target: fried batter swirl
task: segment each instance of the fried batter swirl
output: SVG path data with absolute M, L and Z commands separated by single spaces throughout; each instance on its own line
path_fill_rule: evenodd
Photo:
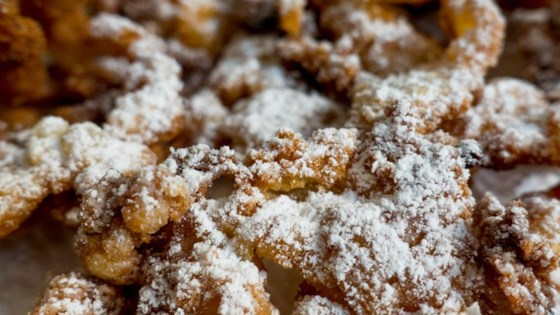
M 506 21 L 492 0 L 443 0 L 437 5 L 428 0 L 210 0 L 120 0 L 0 1 L 0 91 L 3 106 L 0 110 L 0 237 L 15 231 L 36 208 L 45 209 L 75 228 L 74 247 L 88 274 L 66 273 L 54 278 L 31 314 L 281 314 L 462 314 L 477 309 L 483 314 L 552 314 L 560 297 L 558 276 L 560 202 L 557 189 L 523 196 L 504 205 L 489 193 L 479 201 L 473 196 L 471 174 L 482 168 L 501 169 L 524 165 L 558 165 L 560 113 L 553 87 L 557 72 L 550 56 L 557 36 L 556 2 L 544 4 L 537 11 L 511 11 L 508 22 L 517 25 L 512 33 L 543 31 L 540 44 L 504 38 Z M 523 48 L 536 70 L 528 79 L 537 85 L 514 78 L 487 78 L 502 49 Z M 289 275 L 297 275 L 289 297 L 279 297 L 278 281 Z

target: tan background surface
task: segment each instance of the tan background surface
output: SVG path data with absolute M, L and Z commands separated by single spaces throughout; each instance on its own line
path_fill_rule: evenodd
M 80 270 L 79 260 L 72 250 L 72 230 L 64 227 L 43 213 L 37 213 L 19 230 L 5 239 L 0 239 L 0 289 L 0 315 L 25 314 L 31 310 L 36 300 L 42 293 L 51 278 L 57 274 L 72 270 Z

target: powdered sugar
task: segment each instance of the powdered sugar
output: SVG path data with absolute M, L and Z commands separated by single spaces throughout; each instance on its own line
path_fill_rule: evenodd
M 239 36 L 233 39 L 225 49 L 223 57 L 210 74 L 209 79 L 209 84 L 226 104 L 231 104 L 243 97 L 250 96 L 267 88 L 294 86 L 296 80 L 287 75 L 286 70 L 280 63 L 277 51 L 277 38 L 271 35 L 266 36 Z
M 272 259 L 289 268 L 297 268 L 309 281 L 330 287 L 337 283 L 345 295 L 345 301 L 354 311 L 363 312 L 382 309 L 390 310 L 425 295 L 440 301 L 450 310 L 461 310 L 464 304 L 462 294 L 449 294 L 459 289 L 451 280 L 461 278 L 469 267 L 468 256 L 474 255 L 474 250 L 469 248 L 470 238 L 465 220 L 459 219 L 469 213 L 475 202 L 464 190 L 468 176 L 466 171 L 455 174 L 464 167 L 458 149 L 444 144 L 432 143 L 413 133 L 414 128 L 396 125 L 391 127 L 381 124 L 372 131 L 377 137 L 373 147 L 388 159 L 383 167 L 389 173 L 377 173 L 372 177 L 381 180 L 378 184 L 362 182 L 358 176 L 356 184 L 369 190 L 381 184 L 381 191 L 391 191 L 391 195 L 373 193 L 374 198 L 356 198 L 349 194 L 340 196 L 330 193 L 310 193 L 304 202 L 298 202 L 286 196 L 278 197 L 265 204 L 237 230 L 241 237 L 256 242 L 258 248 L 272 246 L 277 250 Z M 421 308 L 426 312 L 433 312 L 432 306 L 420 304 L 416 306 Z M 473 279 L 463 279 L 463 289 L 477 280 Z M 397 281 L 388 283 L 393 276 Z
M 469 168 L 479 164 L 480 148 L 474 140 L 460 141 L 440 129 L 468 109 L 483 84 L 483 73 L 494 63 L 500 48 L 502 20 L 492 1 L 483 0 L 454 0 L 441 3 L 450 32 L 457 36 L 445 53 L 415 30 L 404 17 L 375 4 L 357 13 L 352 9 L 362 3 L 313 3 L 321 12 L 322 23 L 332 22 L 337 43 L 317 42 L 310 38 L 288 40 L 278 48 L 279 39 L 271 35 L 235 37 L 208 79 L 210 87 L 194 93 L 186 103 L 181 98 L 180 65 L 167 54 L 170 48 L 190 62 L 217 48 L 213 35 L 219 34 L 214 1 L 166 1 L 160 5 L 152 1 L 126 7 L 124 11 L 144 22 L 150 31 L 123 18 L 104 14 L 92 20 L 92 37 L 124 51 L 127 58 L 104 56 L 98 62 L 121 88 L 103 129 L 90 123 L 74 124 L 51 118 L 40 123 L 36 129 L 21 134 L 20 143 L 3 145 L 6 157 L 0 153 L 0 172 L 21 177 L 21 181 L 8 177 L 19 203 L 10 201 L 15 209 L 31 209 L 47 194 L 74 188 L 82 200 L 77 247 L 90 273 L 116 283 L 140 285 L 138 314 L 165 313 L 187 314 L 211 311 L 222 314 L 276 313 L 265 290 L 266 273 L 258 262 L 264 258 L 302 274 L 312 296 L 303 297 L 295 314 L 402 313 L 460 313 L 481 297 L 484 273 L 477 261 L 481 246 L 472 217 L 475 203 L 468 185 Z M 333 101 L 309 91 L 311 86 L 288 74 L 276 50 L 315 75 L 310 81 L 336 85 L 337 90 L 352 93 L 352 112 L 346 128 L 324 128 L 346 118 Z M 171 149 L 171 156 L 158 166 L 144 143 L 164 148 L 181 130 L 186 123 L 187 133 L 172 145 L 199 144 L 184 149 Z M 207 193 L 210 186 L 221 177 L 233 177 L 232 194 L 212 200 Z M 527 268 L 513 258 L 512 250 L 497 267 L 504 274 Z M 242 156 L 226 146 L 216 149 L 225 134 L 233 136 L 234 144 L 244 146 Z M 291 8 L 303 9 L 304 1 L 281 1 L 280 15 L 292 15 Z M 532 298 L 520 284 L 513 289 L 516 297 Z M 365 59 L 377 74 L 358 73 Z M 523 220 L 523 208 L 512 207 L 513 218 Z M 523 222 L 514 222 L 508 232 L 520 232 Z M 65 282 L 63 293 L 73 295 L 72 282 Z M 95 309 L 103 309 L 103 303 L 85 301 L 83 305 L 95 304 Z M 503 107 L 510 116 L 518 115 L 515 109 Z M 151 31 L 172 38 L 168 43 Z M 346 20 L 328 19 L 337 16 L 336 8 Z M 528 128 L 533 136 L 545 129 Z M 485 129 L 474 122 L 469 128 Z M 528 123 L 541 126 L 542 119 Z M 537 300 L 545 306 L 546 295 Z M 436 62 L 432 53 L 445 59 Z M 15 162 L 20 155 L 29 160 Z M 22 186 L 33 183 L 25 193 Z M 72 308 L 73 300 L 62 304 Z
M 466 68 L 452 69 L 443 67 L 436 70 L 415 70 L 402 74 L 392 75 L 384 79 L 365 74 L 359 77 L 354 98 L 352 116 L 351 120 L 353 124 L 365 123 L 369 124 L 386 115 L 387 106 L 397 102 L 409 104 L 413 116 L 418 118 L 421 122 L 418 126 L 419 130 L 434 130 L 446 117 L 453 116 L 466 110 L 473 99 L 472 92 L 482 85 L 482 78 Z
M 123 311 L 124 303 L 124 299 L 114 287 L 86 278 L 81 275 L 73 273 L 67 274 L 55 277 L 51 282 L 43 299 L 40 306 L 33 310 L 30 314 L 36 315 L 49 314 L 62 314 L 66 315 L 81 314 L 85 314 L 100 315 L 104 314 L 115 315 L 119 314 Z
M 532 163 L 552 159 L 552 149 L 550 141 L 549 121 L 559 110 L 557 106 L 550 106 L 545 97 L 544 93 L 527 83 L 519 80 L 503 78 L 492 81 L 484 89 L 479 104 L 468 111 L 463 118 L 461 134 L 467 138 L 473 138 L 479 140 L 486 154 L 484 161 L 486 165 L 505 166 L 515 163 Z
M 23 154 L 22 159 L 15 164 L 10 162 L 3 166 L 0 172 L 7 173 L 0 178 L 0 187 L 6 190 L 6 202 L 1 202 L 0 213 L 4 216 L 13 217 L 12 221 L 6 219 L 6 228 L 11 230 L 15 228 L 25 219 L 41 200 L 51 193 L 59 193 L 73 187 L 79 195 L 92 187 L 111 169 L 124 173 L 137 169 L 143 165 L 155 162 L 155 158 L 150 150 L 141 144 L 124 142 L 113 137 L 92 123 L 86 123 L 70 125 L 62 119 L 53 117 L 47 117 L 42 120 L 29 132 L 24 133 L 22 146 L 25 151 L 15 151 L 11 154 Z
M 182 313 L 191 313 L 216 300 L 220 302 L 215 306 L 217 314 L 239 314 L 256 313 L 262 311 L 273 314 L 278 312 L 269 305 L 264 304 L 260 299 L 267 296 L 262 287 L 264 279 L 254 264 L 240 259 L 235 252 L 228 238 L 216 229 L 215 224 L 207 213 L 213 212 L 212 208 L 221 206 L 220 202 L 210 201 L 203 201 L 192 206 L 189 216 L 195 229 L 189 233 L 194 233 L 204 240 L 194 244 L 191 253 L 184 257 L 182 253 L 174 249 L 170 253 L 171 257 L 181 257 L 174 261 L 152 261 L 149 273 L 151 280 L 141 290 L 138 310 L 140 314 L 147 314 L 164 306 L 167 312 Z M 172 248 L 180 246 L 181 236 L 178 237 Z M 214 285 L 220 283 L 219 287 Z
M 356 52 L 363 51 L 361 59 L 364 69 L 379 75 L 386 75 L 392 72 L 401 72 L 434 60 L 442 52 L 438 44 L 415 30 L 409 21 L 398 13 L 387 8 L 375 4 L 368 7 L 352 1 L 346 1 L 326 8 L 321 15 L 321 26 L 337 35 L 336 49 L 343 51 L 351 51 Z
M 230 113 L 227 109 L 221 102 L 219 98 L 210 90 L 204 89 L 192 96 L 185 105 L 185 121 L 186 133 L 193 143 L 207 144 L 212 147 L 218 139 L 219 134 L 219 130 L 225 124 L 226 116 Z
M 342 120 L 343 116 L 342 110 L 329 100 L 317 94 L 310 95 L 290 89 L 268 89 L 246 100 L 236 103 L 232 109 L 233 114 L 226 119 L 227 127 L 229 133 L 237 136 L 233 138 L 247 147 L 252 147 L 263 144 L 267 140 L 272 139 L 277 130 L 284 128 L 288 128 L 300 133 L 305 137 L 310 136 L 312 131 L 330 124 L 335 125 Z
M 298 302 L 295 310 L 293 314 L 296 315 L 346 315 L 350 313 L 346 310 L 340 305 L 331 301 L 326 298 L 319 296 L 307 296 L 303 298 L 303 300 Z
M 134 57 L 134 61 L 129 64 L 120 60 L 115 60 L 116 67 L 106 60 L 100 65 L 113 65 L 107 71 L 127 71 L 123 73 L 116 72 L 116 77 L 124 79 L 125 94 L 115 100 L 116 107 L 109 114 L 105 128 L 114 134 L 122 138 L 149 143 L 155 142 L 176 133 L 182 122 L 181 117 L 183 113 L 182 101 L 179 94 L 182 87 L 180 79 L 180 67 L 178 63 L 164 53 L 166 47 L 164 41 L 149 33 L 140 26 L 125 18 L 119 16 L 107 14 L 101 14 L 91 21 L 91 34 L 98 39 L 110 39 L 117 42 L 123 37 L 129 36 L 133 33 L 136 38 L 127 46 L 128 53 Z

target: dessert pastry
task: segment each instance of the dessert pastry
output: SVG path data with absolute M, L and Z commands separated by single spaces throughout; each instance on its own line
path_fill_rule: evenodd
M 466 314 L 551 314 L 558 309 L 559 199 L 558 187 L 502 201 L 489 192 L 479 198 L 472 193 L 485 193 L 471 180 L 474 173 L 529 165 L 558 166 L 560 115 L 555 89 L 560 73 L 555 66 L 557 1 L 543 1 L 530 6 L 524 1 L 499 5 L 491 0 L 318 0 L 166 1 L 106 0 L 0 1 L 0 94 L 0 177 L 0 236 L 16 235 L 35 210 L 49 214 L 73 231 L 74 249 L 84 268 L 53 277 L 30 314 Z M 532 68 L 525 78 L 490 78 L 489 71 L 499 64 L 502 49 L 522 51 Z M 541 37 L 505 38 L 508 22 L 514 34 L 537 34 Z M 292 289 L 277 289 L 288 273 L 294 277 Z

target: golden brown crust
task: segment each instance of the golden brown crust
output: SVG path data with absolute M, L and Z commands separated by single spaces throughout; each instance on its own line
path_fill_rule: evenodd
M 2 73 L 0 77 L 0 89 L 3 95 L 1 105 L 19 105 L 46 97 L 51 91 L 51 83 L 48 78 L 46 64 L 42 61 L 46 57 L 47 45 L 44 33 L 37 22 L 21 15 L 18 5 L 18 1 L 11 0 L 0 3 L 0 69 Z M 33 72 L 33 76 L 28 75 Z
M 109 171 L 104 178 L 95 186 L 84 193 L 80 218 L 80 224 L 76 241 L 76 249 L 90 272 L 96 276 L 118 284 L 129 284 L 141 280 L 140 270 L 142 259 L 142 254 L 139 250 L 140 246 L 151 241 L 152 236 L 170 221 L 178 221 L 189 207 L 192 201 L 191 193 L 185 183 L 164 164 L 156 166 L 148 166 L 128 175 Z
M 35 308 L 30 314 L 37 315 L 76 314 L 88 315 L 105 314 L 116 315 L 124 313 L 126 301 L 119 289 L 110 285 L 106 284 L 101 281 L 75 273 L 68 273 L 59 275 L 52 279 L 44 295 Z
M 280 17 L 280 28 L 288 34 L 292 36 L 297 36 L 301 34 L 303 29 L 304 25 L 305 6 L 307 5 L 307 0 L 298 0 L 294 1 L 290 0 L 277 0 L 277 5 Z
M 312 74 L 318 82 L 334 89 L 340 93 L 347 93 L 352 87 L 361 67 L 358 60 L 355 56 L 342 53 L 338 53 L 331 43 L 325 42 L 319 42 L 305 37 L 297 40 L 288 40 L 281 43 L 281 55 L 284 60 L 298 64 L 306 71 Z
M 47 195 L 60 193 L 68 190 L 73 187 L 79 195 L 92 186 L 111 168 L 127 173 L 142 165 L 154 163 L 155 159 L 152 152 L 146 147 L 140 144 L 123 142 L 113 137 L 98 127 L 90 123 L 70 125 L 60 118 L 48 117 L 43 119 L 30 130 L 23 132 L 21 142 L 15 145 L 7 141 L 0 142 L 2 162 L 0 166 L 0 192 L 2 190 L 0 208 L 0 234 L 4 236 L 17 228 Z M 125 148 L 129 151 L 123 155 L 113 150 L 118 147 Z
M 504 19 L 492 0 L 443 0 L 433 7 L 424 0 L 351 1 L 331 0 L 215 0 L 163 1 L 109 0 L 48 2 L 21 0 L 25 13 L 38 20 L 46 35 L 49 75 L 58 80 L 50 97 L 0 110 L 0 235 L 6 235 L 18 227 L 39 204 L 76 229 L 75 248 L 91 278 L 69 273 L 54 279 L 35 313 L 136 313 L 221 314 L 274 314 L 292 308 L 296 314 L 462 314 L 477 306 L 486 314 L 551 313 L 557 288 L 551 277 L 557 265 L 558 202 L 551 194 L 526 197 L 505 207 L 490 195 L 480 202 L 473 197 L 469 183 L 472 169 L 481 165 L 494 168 L 512 167 L 522 163 L 555 164 L 558 160 L 560 115 L 550 93 L 513 79 L 498 79 L 485 84 L 487 71 L 497 63 L 504 39 Z M 273 290 L 272 264 L 299 277 L 299 290 L 294 305 L 274 306 L 278 298 Z M 37 46 L 20 60 L 35 60 L 42 48 Z M 436 8 L 440 13 L 442 33 L 434 32 Z
M 559 107 L 547 101 L 545 93 L 527 82 L 508 78 L 501 78 L 490 81 L 484 88 L 478 103 L 463 115 L 459 123 L 455 125 L 456 133 L 462 137 L 475 139 L 481 143 L 485 155 L 484 165 L 495 168 L 506 168 L 524 164 L 543 164 L 554 165 L 558 163 L 555 143 L 557 136 L 556 130 Z
M 238 101 L 252 96 L 267 89 L 287 87 L 301 89 L 305 88 L 304 84 L 295 78 L 292 78 L 283 66 L 278 54 L 278 37 L 272 35 L 252 36 L 245 34 L 237 34 L 224 49 L 222 57 L 210 74 L 208 84 L 226 106 L 232 105 Z
M 239 257 L 232 250 L 230 240 L 226 238 L 216 229 L 207 212 L 210 206 L 204 202 L 193 205 L 190 213 L 178 225 L 174 226 L 174 234 L 167 251 L 163 257 L 152 257 L 147 262 L 147 280 L 140 291 L 140 300 L 137 310 L 138 314 L 150 314 L 157 311 L 164 312 L 193 312 L 199 314 L 226 314 L 230 313 L 271 314 L 278 314 L 276 308 L 271 304 L 258 270 L 254 264 Z
M 344 1 L 334 5 L 330 5 L 322 9 L 320 15 L 320 25 L 327 32 L 333 35 L 337 49 L 360 56 L 364 69 L 377 75 L 383 76 L 393 73 L 409 70 L 418 66 L 437 59 L 441 53 L 441 47 L 436 41 L 417 31 L 405 15 L 399 9 L 383 3 L 368 1 Z
M 550 274 L 558 265 L 557 257 L 543 238 L 530 232 L 527 211 L 520 202 L 513 202 L 505 208 L 493 195 L 487 195 L 478 206 L 476 219 L 478 223 L 479 234 L 481 245 L 480 252 L 481 258 L 486 265 L 485 273 L 487 285 L 484 289 L 481 306 L 484 312 L 494 313 L 539 314 L 545 314 L 550 313 L 553 305 L 553 289 L 550 278 Z

